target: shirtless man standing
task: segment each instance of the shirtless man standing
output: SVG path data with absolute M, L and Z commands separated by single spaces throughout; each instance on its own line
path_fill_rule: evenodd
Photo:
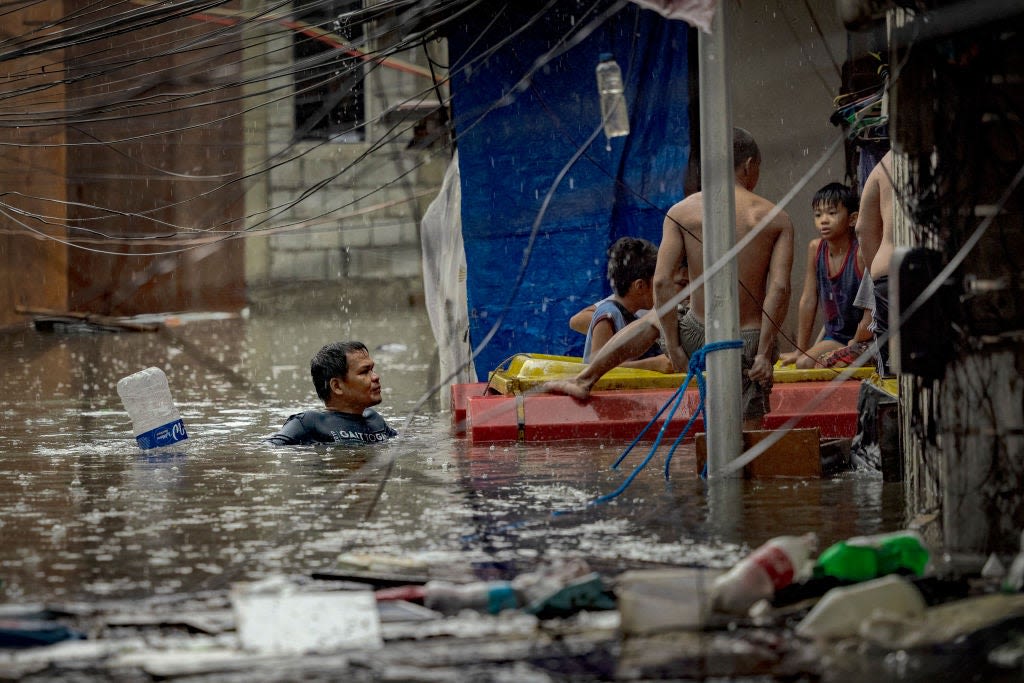
M 894 251 L 892 230 L 894 199 L 892 176 L 892 151 L 885 154 L 866 179 L 861 199 L 861 205 L 855 229 L 858 240 L 873 283 L 875 302 L 873 315 L 876 341 L 888 333 L 889 321 L 889 264 Z M 877 344 L 878 370 L 880 376 L 890 376 L 888 343 Z
M 703 229 L 703 196 L 699 191 L 673 206 L 664 221 L 654 280 L 656 310 L 618 332 L 584 370 L 572 380 L 551 382 L 543 386 L 543 390 L 586 399 L 598 379 L 621 362 L 635 347 L 643 345 L 651 335 L 656 336 L 659 322 L 664 337 L 665 349 L 677 371 L 687 369 L 689 355 L 704 344 L 704 301 L 702 288 L 695 289 L 691 296 L 691 309 L 680 317 L 677 306 L 666 306 L 681 290 L 680 266 L 686 264 L 689 277 L 696 278 L 703 273 L 702 235 Z M 740 285 L 739 319 L 743 341 L 743 413 L 745 429 L 760 429 L 763 416 L 769 409 L 768 402 L 773 375 L 778 325 L 784 320 L 788 308 L 793 251 L 793 226 L 787 213 L 779 211 L 738 255 L 737 269 Z M 761 161 L 757 144 L 746 130 L 735 128 L 733 145 L 735 177 L 736 241 L 743 240 L 775 206 L 752 192 L 758 181 Z M 665 311 L 658 321 L 657 309 Z

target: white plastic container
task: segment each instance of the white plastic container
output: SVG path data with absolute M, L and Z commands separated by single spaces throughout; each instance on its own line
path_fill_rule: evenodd
M 924 613 L 927 606 L 921 594 L 913 584 L 899 575 L 888 575 L 881 578 L 849 586 L 835 588 L 827 592 L 796 627 L 796 633 L 804 638 L 825 639 L 837 639 L 858 635 L 862 624 L 873 618 L 884 616 L 902 618 L 919 616 Z
M 604 130 L 608 139 L 628 135 L 630 131 L 627 107 L 624 95 L 624 88 L 620 69 L 610 53 L 602 53 L 596 69 L 596 75 L 600 100 L 602 118 Z
M 716 611 L 745 615 L 753 604 L 761 600 L 770 600 L 777 590 L 808 577 L 813 567 L 809 560 L 811 553 L 817 548 L 817 536 L 813 532 L 798 536 L 779 536 L 768 541 L 715 580 L 712 585 L 712 605 Z
M 678 569 L 632 570 L 622 573 L 617 579 L 616 592 L 620 617 L 620 628 L 624 635 L 647 635 L 664 631 L 687 630 L 698 630 L 704 627 L 711 610 L 709 588 L 712 580 L 717 574 L 715 570 L 682 568 Z
M 160 368 L 150 367 L 120 380 L 117 385 L 117 391 L 133 423 L 133 429 L 138 445 L 143 449 L 149 449 L 170 446 L 185 440 L 188 436 L 184 424 L 172 399 L 166 375 Z

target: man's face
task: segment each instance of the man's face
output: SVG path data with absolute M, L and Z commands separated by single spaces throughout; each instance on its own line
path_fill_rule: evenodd
M 367 352 L 351 352 L 347 354 L 348 372 L 343 380 L 332 379 L 332 389 L 342 392 L 339 399 L 360 412 L 366 408 L 377 405 L 382 401 L 380 377 L 374 370 L 375 364 Z

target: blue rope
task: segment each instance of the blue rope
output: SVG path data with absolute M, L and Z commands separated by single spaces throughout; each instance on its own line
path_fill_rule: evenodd
M 684 393 L 692 378 L 696 380 L 699 398 L 697 409 L 693 413 L 685 427 L 673 443 L 667 456 L 665 464 L 665 478 L 669 479 L 669 466 L 675 450 L 687 434 L 699 415 L 707 422 L 705 407 L 706 393 L 706 384 L 703 374 L 706 369 L 706 354 L 716 351 L 743 347 L 743 340 L 729 340 L 708 343 L 695 351 L 690 357 L 687 375 L 684 381 L 672 396 L 665 403 L 654 417 L 612 465 L 615 470 L 626 456 L 670 405 L 672 406 L 650 450 L 643 460 L 615 491 L 598 497 L 586 504 L 591 506 L 607 502 L 615 498 L 625 491 L 642 469 L 649 463 L 660 444 L 670 422 L 682 401 Z M 702 476 L 706 476 L 706 463 Z
M 697 407 L 686 426 L 673 443 L 669 453 L 665 458 L 665 478 L 669 479 L 669 466 L 672 462 L 672 458 L 683 439 L 689 431 L 699 414 L 707 430 L 708 426 L 708 413 L 705 409 L 705 402 L 708 396 L 708 385 L 702 372 L 708 369 L 708 354 L 714 351 L 719 351 L 729 348 L 743 348 L 743 339 L 733 339 L 728 341 L 713 342 L 704 345 L 697 349 L 690 358 L 690 367 L 696 366 L 699 370 L 695 376 L 697 383 Z M 708 478 L 708 465 L 707 460 L 700 473 L 701 478 Z
M 615 471 L 625 458 L 637 444 L 650 428 L 672 403 L 677 396 L 682 394 L 688 386 L 690 381 L 690 376 L 688 373 L 686 379 L 667 401 L 663 405 L 653 417 L 616 460 L 610 468 Z

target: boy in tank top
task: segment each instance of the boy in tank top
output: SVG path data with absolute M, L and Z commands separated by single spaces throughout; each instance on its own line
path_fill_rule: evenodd
M 803 289 L 799 303 L 796 349 L 781 356 L 782 365 L 795 364 L 797 368 L 806 369 L 822 366 L 821 359 L 829 353 L 846 346 L 857 336 L 860 328 L 866 329 L 871 315 L 853 304 L 864 273 L 862 259 L 858 258 L 859 246 L 854 230 L 858 212 L 858 198 L 852 189 L 840 183 L 829 183 L 816 192 L 812 200 L 812 206 L 815 226 L 820 236 L 810 241 L 807 251 L 807 261 Z M 823 319 L 823 329 L 814 343 L 811 339 L 819 309 Z

